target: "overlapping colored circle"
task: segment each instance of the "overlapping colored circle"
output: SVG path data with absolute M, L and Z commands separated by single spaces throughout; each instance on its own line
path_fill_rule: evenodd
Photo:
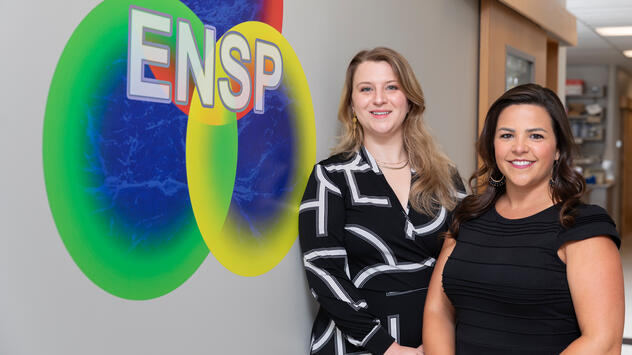
M 187 170 L 194 213 L 204 239 L 215 257 L 230 270 L 243 276 L 254 276 L 270 270 L 283 258 L 296 238 L 297 224 L 296 209 L 314 159 L 315 151 L 315 140 L 311 99 L 305 77 L 297 57 L 287 41 L 272 26 L 259 22 L 246 22 L 229 29 L 244 36 L 254 52 L 255 39 L 262 39 L 277 45 L 283 54 L 283 82 L 277 89 L 266 92 L 266 105 L 264 114 L 248 113 L 237 121 L 239 133 L 236 180 L 229 214 L 223 225 L 221 234 L 214 231 L 222 218 L 207 201 L 220 197 L 210 190 L 208 182 L 217 179 L 218 172 L 213 167 L 218 159 L 232 159 L 231 149 L 224 149 L 222 153 L 214 152 L 213 143 L 226 136 L 233 127 L 201 123 L 204 110 L 196 99 L 192 104 L 187 139 Z M 229 110 L 216 107 L 207 111 Z M 223 144 L 231 148 L 232 141 Z
M 190 21 L 195 38 L 202 38 L 204 24 L 192 9 L 207 9 L 201 1 L 147 0 L 106 0 L 87 15 L 70 38 L 58 63 L 50 88 L 44 123 L 43 156 L 46 187 L 52 213 L 60 235 L 71 257 L 86 276 L 105 291 L 126 299 L 147 299 L 161 296 L 177 288 L 195 272 L 210 250 L 230 270 L 241 275 L 259 275 L 271 269 L 283 258 L 296 238 L 296 207 L 315 154 L 313 110 L 304 74 L 292 49 L 278 31 L 262 22 L 246 22 L 231 28 L 243 33 L 252 45 L 254 36 L 278 44 L 284 59 L 283 83 L 277 90 L 266 91 L 266 112 L 258 115 L 249 110 L 236 114 L 223 108 L 219 100 L 213 109 L 201 108 L 192 83 L 189 107 L 130 100 L 126 96 L 128 32 L 128 16 L 131 5 Z M 225 23 L 233 8 L 226 4 L 224 17 L 218 0 L 212 16 L 207 12 L 198 15 L 206 21 L 215 15 Z M 173 68 L 162 71 L 154 67 L 146 67 L 146 75 L 161 79 L 173 77 Z M 175 50 L 175 39 L 148 33 L 146 40 L 166 45 Z M 250 1 L 257 10 L 252 12 L 261 18 L 278 18 L 262 11 L 269 7 L 261 1 Z M 225 75 L 218 65 L 215 76 Z

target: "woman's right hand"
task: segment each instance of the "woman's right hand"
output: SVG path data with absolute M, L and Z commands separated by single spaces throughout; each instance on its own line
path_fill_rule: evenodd
M 393 344 L 388 348 L 384 354 L 385 355 L 424 355 L 424 354 L 423 350 L 418 349 L 399 345 L 397 342 L 393 342 Z

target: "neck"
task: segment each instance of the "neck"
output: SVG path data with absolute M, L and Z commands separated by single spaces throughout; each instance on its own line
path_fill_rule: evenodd
M 502 197 L 505 201 L 506 206 L 510 209 L 516 211 L 538 211 L 549 207 L 553 205 L 553 202 L 548 181 L 546 181 L 534 187 L 518 187 L 511 185 L 508 181 L 506 188 L 506 192 Z
M 389 163 L 397 163 L 408 159 L 408 155 L 404 147 L 403 140 L 401 136 L 384 139 L 377 139 L 369 137 L 365 138 L 363 143 L 366 148 L 376 160 Z

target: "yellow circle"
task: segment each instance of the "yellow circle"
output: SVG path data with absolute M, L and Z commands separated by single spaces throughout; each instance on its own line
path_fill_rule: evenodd
M 221 214 L 214 213 L 216 207 L 208 207 L 214 203 L 208 200 L 218 196 L 218 192 L 208 193 L 199 184 L 213 185 L 216 177 L 209 175 L 211 171 L 202 167 L 189 166 L 189 164 L 205 164 L 200 156 L 208 153 L 209 143 L 203 139 L 218 139 L 217 136 L 202 137 L 197 133 L 187 133 L 187 171 L 194 172 L 195 180 L 189 182 L 194 213 L 204 239 L 209 249 L 219 262 L 232 272 L 244 276 L 257 276 L 270 270 L 283 259 L 298 236 L 298 207 L 310 172 L 315 160 L 315 135 L 313 106 L 306 78 L 297 56 L 285 38 L 274 28 L 264 23 L 252 21 L 242 23 L 232 28 L 227 32 L 237 32 L 243 36 L 249 44 L 253 60 L 255 52 L 254 46 L 257 39 L 272 43 L 278 47 L 282 54 L 283 64 L 282 81 L 291 102 L 287 107 L 294 131 L 296 149 L 293 153 L 294 167 L 290 177 L 293 189 L 285 194 L 279 204 L 283 206 L 271 223 L 267 224 L 262 236 L 255 237 L 242 231 L 249 229 L 240 222 L 229 217 L 223 223 L 223 228 L 218 232 Z M 214 119 L 191 119 L 188 128 L 193 127 L 197 130 L 210 132 L 217 128 L 226 126 L 227 111 L 216 97 L 214 110 L 221 110 L 224 114 L 215 113 L 207 115 Z M 237 148 L 233 146 L 222 148 L 222 154 L 236 160 Z M 221 71 L 221 64 L 217 61 L 216 79 L 227 76 Z M 189 160 L 189 150 L 198 158 Z M 200 191 L 204 196 L 193 196 Z M 189 140 L 194 134 L 196 139 Z M 225 192 L 219 198 L 225 198 Z M 221 44 L 221 38 L 216 44 Z

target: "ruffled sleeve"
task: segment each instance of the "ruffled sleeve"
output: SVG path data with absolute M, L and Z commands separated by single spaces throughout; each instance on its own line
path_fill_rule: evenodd
M 575 224 L 567 229 L 563 229 L 558 236 L 556 246 L 558 249 L 565 243 L 572 241 L 579 241 L 598 236 L 608 236 L 616 244 L 617 248 L 620 248 L 621 241 L 614 222 L 605 210 L 601 207 L 594 205 L 581 205 L 576 208 Z

